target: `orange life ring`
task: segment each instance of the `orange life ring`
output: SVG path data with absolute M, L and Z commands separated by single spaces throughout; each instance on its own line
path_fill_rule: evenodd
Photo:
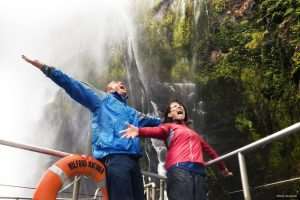
M 108 192 L 106 186 L 106 177 L 105 168 L 103 164 L 99 161 L 89 156 L 74 155 L 70 155 L 63 158 L 59 160 L 47 170 L 41 179 L 33 196 L 33 200 L 56 200 L 57 194 L 63 185 L 65 181 L 75 176 L 80 175 L 84 175 L 90 177 L 97 183 L 98 189 L 102 194 L 104 200 L 108 200 Z

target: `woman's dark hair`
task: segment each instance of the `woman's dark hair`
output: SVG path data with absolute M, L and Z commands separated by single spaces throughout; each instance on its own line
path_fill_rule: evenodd
M 164 114 L 164 123 L 173 122 L 173 119 L 169 117 L 168 116 L 169 112 L 170 114 L 171 107 L 170 107 L 172 103 L 177 103 L 179 104 L 184 108 L 185 114 L 184 122 L 187 124 L 188 124 L 188 113 L 186 108 L 184 104 L 177 100 L 174 100 L 169 102 Z

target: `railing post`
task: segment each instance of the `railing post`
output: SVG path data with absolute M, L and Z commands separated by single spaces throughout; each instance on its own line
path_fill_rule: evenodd
M 75 176 L 74 179 L 73 193 L 72 200 L 78 200 L 79 198 L 80 181 L 80 176 Z
M 79 198 L 80 187 L 80 183 L 81 179 L 80 176 L 75 176 L 74 180 L 73 193 L 72 200 L 78 200 Z M 91 149 L 91 145 L 92 131 L 90 123 L 89 125 L 89 130 L 87 134 L 88 135 L 87 140 L 87 145 L 84 153 L 87 155 L 91 155 L 92 147 Z M 89 121 L 91 118 L 91 116 L 89 116 Z
M 156 185 L 154 182 L 152 189 L 152 200 L 155 200 L 156 196 Z
M 159 193 L 160 191 L 159 197 L 160 195 L 159 200 L 164 200 L 164 180 L 160 179 L 160 186 Z
M 239 163 L 241 178 L 243 191 L 244 199 L 247 200 L 251 200 L 251 198 L 249 186 L 248 177 L 247 173 L 246 164 L 244 156 L 240 151 L 238 154 L 238 157 Z
M 150 200 L 150 190 L 148 185 L 146 188 L 146 200 Z

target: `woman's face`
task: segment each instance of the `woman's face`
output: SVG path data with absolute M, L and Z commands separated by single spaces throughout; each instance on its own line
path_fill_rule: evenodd
M 168 117 L 172 118 L 173 121 L 184 121 L 186 113 L 184 107 L 180 104 L 176 102 L 172 102 L 170 105 L 170 112 L 168 113 Z

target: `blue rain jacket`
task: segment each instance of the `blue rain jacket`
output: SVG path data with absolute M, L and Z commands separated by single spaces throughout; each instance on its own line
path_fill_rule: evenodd
M 43 66 L 42 71 L 52 80 L 61 87 L 75 100 L 90 110 L 92 114 L 91 124 L 92 132 L 92 153 L 95 158 L 100 159 L 111 154 L 130 154 L 134 156 L 140 156 L 142 154 L 139 137 L 132 139 L 121 138 L 120 131 L 126 129 L 129 123 L 137 127 L 152 126 L 156 126 L 160 124 L 160 119 L 158 118 L 148 116 L 139 112 L 133 108 L 127 105 L 126 100 L 117 93 L 107 93 L 93 89 L 87 85 L 70 77 L 54 67 Z

